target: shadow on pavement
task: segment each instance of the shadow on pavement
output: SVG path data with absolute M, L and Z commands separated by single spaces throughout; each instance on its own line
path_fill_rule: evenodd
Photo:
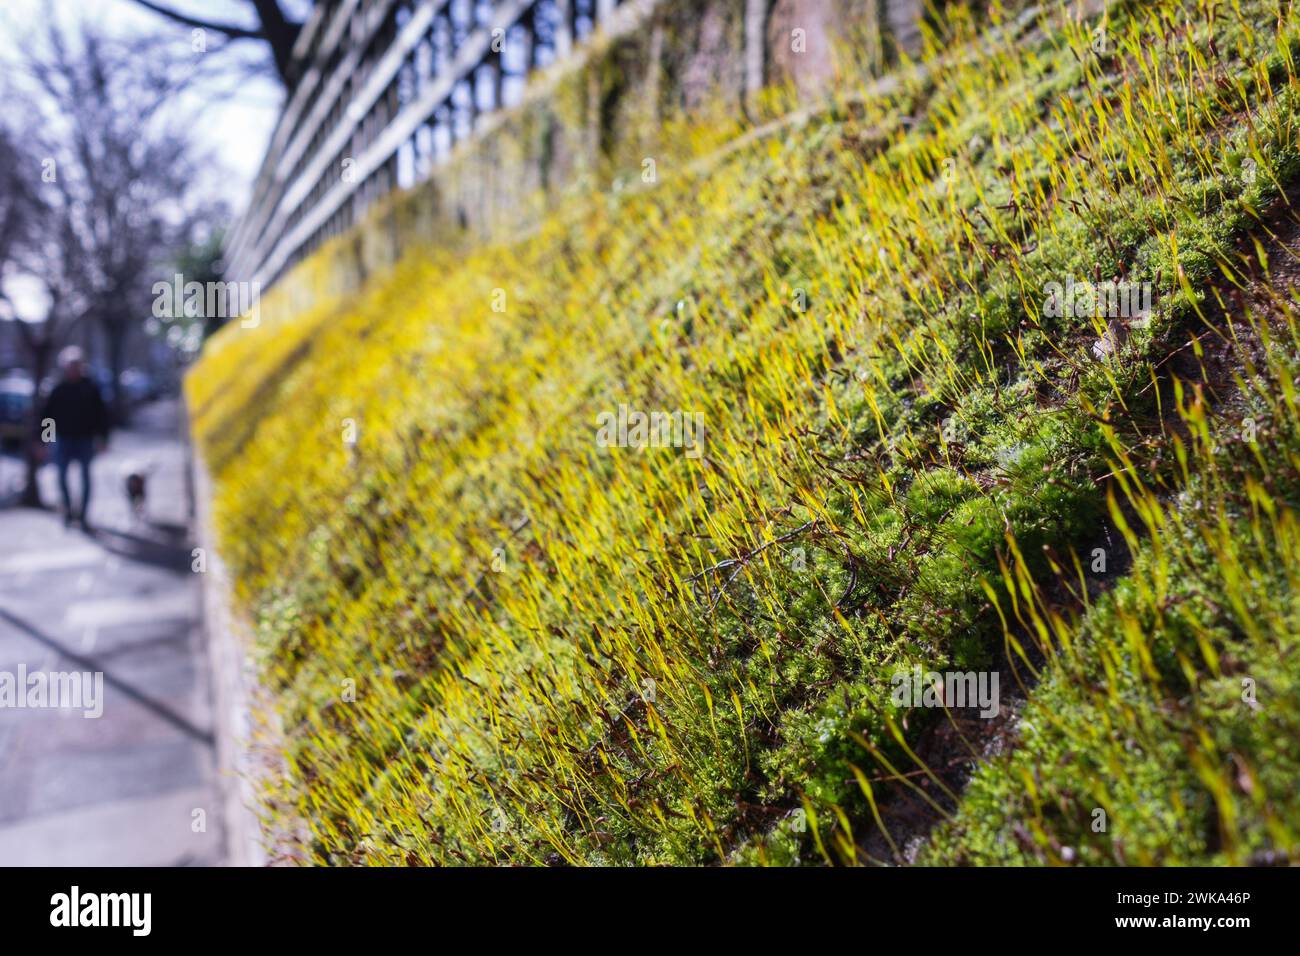
M 94 527 L 86 533 L 107 551 L 126 560 L 176 572 L 188 572 L 192 563 L 192 550 L 185 541 L 184 529 L 165 530 L 162 537 L 148 537 L 128 531 L 101 527 Z M 171 529 L 174 526 L 156 526 Z
M 101 663 L 69 648 L 57 639 L 46 634 L 27 621 L 0 606 L 0 618 L 29 637 L 59 654 L 84 670 L 103 673 L 105 684 L 113 687 L 186 735 L 210 748 L 215 746 L 215 741 L 212 733 L 196 726 L 185 717 L 166 705 L 154 699 L 103 667 Z

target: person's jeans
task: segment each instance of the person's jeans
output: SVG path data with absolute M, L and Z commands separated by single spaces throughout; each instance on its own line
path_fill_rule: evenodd
M 93 438 L 60 438 L 55 443 L 55 462 L 57 467 L 59 484 L 66 515 L 84 521 L 91 494 L 91 463 L 95 453 L 95 442 Z M 79 463 L 81 478 L 81 497 L 80 506 L 75 512 L 72 506 L 68 480 L 69 467 L 74 462 Z

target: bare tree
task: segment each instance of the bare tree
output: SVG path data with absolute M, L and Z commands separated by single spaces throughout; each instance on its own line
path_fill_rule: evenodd
M 30 157 L 26 155 L 19 138 L 12 130 L 0 126 L 0 280 L 6 278 L 16 269 L 22 268 L 30 245 L 39 228 L 39 221 L 45 210 L 36 185 L 39 170 Z M 0 303 L 9 310 L 13 308 L 0 284 Z
M 45 284 L 50 309 L 41 322 L 26 321 L 31 317 L 21 317 L 6 292 L 4 281 L 17 276 L 38 280 L 49 264 L 42 257 L 42 226 L 48 211 L 37 187 L 41 174 L 40 164 L 25 150 L 22 140 L 13 130 L 0 128 L 0 319 L 14 322 L 26 354 L 28 371 L 37 390 L 49 367 L 53 352 L 67 330 L 67 313 L 58 297 L 61 290 Z M 37 437 L 37 402 L 33 400 L 24 432 L 25 477 L 22 504 L 40 507 L 37 473 L 40 447 Z
M 22 504 L 34 507 L 41 506 L 37 476 L 43 446 L 39 439 L 39 387 L 53 367 L 54 354 L 75 327 L 90 314 L 89 279 L 79 245 L 70 234 L 72 222 L 54 215 L 41 186 L 54 174 L 54 167 L 31 151 L 32 133 L 0 129 L 0 279 L 22 278 L 42 286 L 47 306 L 44 317 L 21 316 L 0 282 L 0 318 L 14 322 L 27 359 L 27 371 L 36 390 L 26 425 L 24 445 L 25 475 Z
M 302 23 L 290 19 L 279 0 L 244 0 L 256 19 L 256 27 L 246 27 L 228 22 L 187 13 L 170 4 L 159 3 L 154 0 L 132 0 L 138 5 L 174 22 L 196 29 L 211 30 L 233 41 L 252 40 L 263 42 L 269 47 L 279 79 L 286 88 L 292 88 L 300 77 L 300 65 L 294 58 L 294 48 L 302 28 Z
M 49 267 L 43 271 L 64 308 L 75 302 L 75 319 L 90 321 L 103 332 L 113 383 L 120 382 L 127 334 L 151 313 L 152 289 L 176 248 L 187 241 L 196 210 L 185 201 L 195 174 L 189 133 L 176 98 L 195 77 L 192 62 L 181 55 L 175 42 L 159 37 L 136 38 L 128 42 L 108 39 L 84 24 L 66 29 L 51 21 L 39 49 L 26 57 L 40 119 L 32 139 L 47 172 L 41 179 L 42 198 L 49 210 L 42 238 Z M 127 409 L 119 388 L 114 391 L 114 414 L 122 422 Z
M 19 250 L 26 245 L 35 231 L 42 204 L 31 174 L 33 170 L 23 168 L 28 164 L 17 137 L 10 129 L 0 128 L 0 277 L 16 261 Z

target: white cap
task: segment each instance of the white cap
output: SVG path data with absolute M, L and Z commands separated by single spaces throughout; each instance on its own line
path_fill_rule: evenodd
M 65 368 L 74 363 L 84 364 L 85 358 L 83 350 L 79 347 L 75 345 L 69 345 L 60 351 L 58 358 L 58 363 L 61 368 Z

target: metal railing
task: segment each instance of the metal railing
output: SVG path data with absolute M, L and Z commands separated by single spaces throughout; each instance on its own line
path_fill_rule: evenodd
M 327 239 L 350 228 L 374 201 L 396 188 L 414 185 L 449 155 L 454 145 L 472 136 L 486 115 L 520 100 L 527 75 L 569 54 L 574 45 L 621 13 L 619 0 L 320 0 L 301 34 L 294 54 L 305 67 L 275 128 L 246 211 L 227 241 L 227 277 L 268 286 Z

